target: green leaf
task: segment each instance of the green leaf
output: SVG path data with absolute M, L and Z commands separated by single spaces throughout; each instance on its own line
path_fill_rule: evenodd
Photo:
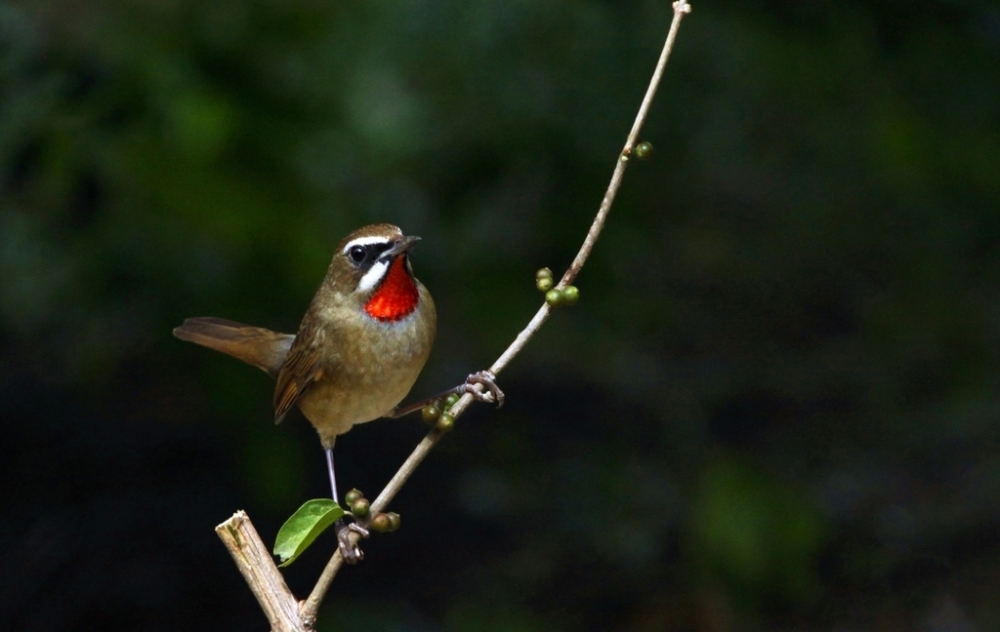
M 303 552 L 307 549 L 319 535 L 338 519 L 345 515 L 345 511 L 331 499 L 312 499 L 303 504 L 284 524 L 279 530 L 274 548 L 274 555 L 279 558 L 281 567 L 288 566 Z

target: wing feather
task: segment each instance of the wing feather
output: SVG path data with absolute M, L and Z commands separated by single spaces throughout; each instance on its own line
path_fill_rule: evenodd
M 319 320 L 307 314 L 278 374 L 274 399 L 275 411 L 275 423 L 280 423 L 285 416 L 314 383 L 322 379 L 326 371 L 331 369 L 336 360 L 328 351 L 325 356 L 323 350 L 327 344 L 328 328 L 317 324 Z

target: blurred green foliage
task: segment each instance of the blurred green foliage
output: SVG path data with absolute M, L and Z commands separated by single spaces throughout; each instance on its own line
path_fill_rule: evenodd
M 332 629 L 577 630 L 986 630 L 1000 627 L 1000 357 L 1000 11 L 990 2 L 694 2 L 643 136 L 657 146 L 653 160 L 632 164 L 604 237 L 579 279 L 581 303 L 558 312 L 501 380 L 510 401 L 500 412 L 481 409 L 461 420 L 391 507 L 405 517 L 402 531 L 370 540 L 364 565 L 340 577 L 321 621 Z M 422 237 L 413 265 L 435 296 L 441 318 L 437 347 L 413 395 L 440 391 L 495 358 L 541 303 L 532 274 L 542 266 L 565 269 L 595 212 L 670 22 L 669 3 L 649 0 L 527 2 L 244 0 L 0 0 L 0 475 L 7 482 L 0 499 L 0 628 L 207 629 L 260 626 L 264 621 L 209 527 L 245 507 L 268 538 L 302 500 L 325 492 L 321 450 L 301 417 L 273 427 L 268 379 L 236 362 L 176 342 L 168 332 L 185 317 L 208 314 L 294 331 L 338 239 L 360 224 L 386 220 Z M 369 423 L 338 441 L 339 476 L 373 497 L 424 431 L 414 420 Z M 301 595 L 322 563 L 322 538 L 288 576 Z

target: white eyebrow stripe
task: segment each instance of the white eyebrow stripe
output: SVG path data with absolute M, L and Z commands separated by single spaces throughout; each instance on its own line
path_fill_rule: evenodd
M 384 237 L 372 236 L 360 237 L 350 241 L 345 246 L 342 251 L 345 255 L 352 248 L 356 246 L 365 246 L 377 244 L 390 244 L 390 240 Z
M 389 262 L 385 261 L 376 261 L 371 267 L 363 276 L 360 281 L 358 287 L 358 291 L 366 292 L 372 289 L 382 280 L 389 268 Z

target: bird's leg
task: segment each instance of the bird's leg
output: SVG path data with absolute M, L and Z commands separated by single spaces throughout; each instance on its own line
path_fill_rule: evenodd
M 368 530 L 353 522 L 348 524 L 341 518 L 334 524 L 338 540 L 338 545 L 344 561 L 350 564 L 354 564 L 363 559 L 364 555 L 359 546 L 350 542 L 349 535 L 352 530 L 363 538 L 367 538 L 369 534 Z M 339 504 L 333 460 L 333 450 L 332 446 L 325 450 L 333 499 L 335 503 Z
M 487 403 L 496 403 L 498 408 L 503 405 L 505 397 L 504 393 L 495 383 L 496 376 L 490 371 L 486 370 L 469 375 L 464 383 L 437 395 L 405 406 L 398 406 L 385 416 L 389 418 L 399 418 L 420 409 L 433 402 L 442 400 L 453 394 L 472 394 L 477 401 Z
M 328 472 L 332 493 L 332 497 L 335 503 L 339 503 L 334 466 L 333 455 L 333 448 L 332 446 L 325 449 L 326 460 L 328 468 Z

